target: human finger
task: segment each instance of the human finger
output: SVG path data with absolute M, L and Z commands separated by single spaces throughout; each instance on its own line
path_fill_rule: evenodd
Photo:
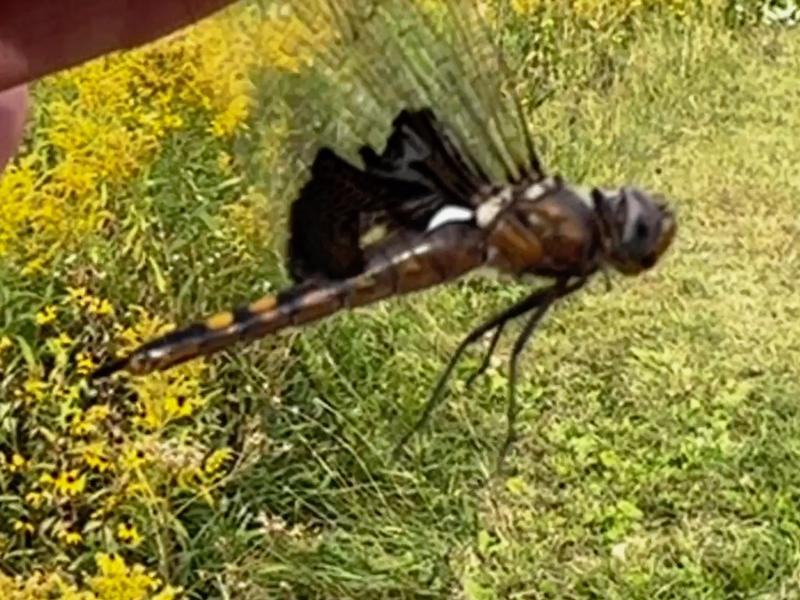
M 115 50 L 131 48 L 156 39 L 204 17 L 229 4 L 232 0 L 85 0 L 76 2 L 39 0 L 5 0 L 0 8 L 0 90 L 33 80 Z
M 28 104 L 27 86 L 23 85 L 0 92 L 0 172 L 4 168 L 9 159 L 14 155 L 22 139 Z

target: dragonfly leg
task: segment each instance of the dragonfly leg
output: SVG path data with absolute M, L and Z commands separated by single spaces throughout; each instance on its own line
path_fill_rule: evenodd
M 552 302 L 552 294 L 558 284 L 537 291 L 493 317 L 471 331 L 459 345 L 441 374 L 431 395 L 424 407 L 421 415 L 415 424 L 401 439 L 396 445 L 392 455 L 397 456 L 409 439 L 423 427 L 433 411 L 440 403 L 444 396 L 445 386 L 458 361 L 466 349 L 488 332 L 498 328 L 502 328 L 507 322 L 516 318 L 545 303 Z
M 506 457 L 516 437 L 516 419 L 518 411 L 516 399 L 516 387 L 518 376 L 518 366 L 521 355 L 526 346 L 545 314 L 555 301 L 577 290 L 585 284 L 586 279 L 582 279 L 572 284 L 567 284 L 566 280 L 560 281 L 547 290 L 552 292 L 550 296 L 546 298 L 530 317 L 515 342 L 511 354 L 509 366 L 509 378 L 508 397 L 506 409 L 507 427 L 505 439 L 498 455 L 497 466 L 497 471 L 501 470 Z
M 555 295 L 536 310 L 527 322 L 523 330 L 515 342 L 512 352 L 509 365 L 509 375 L 508 396 L 506 410 L 507 427 L 505 439 L 498 455 L 497 466 L 498 472 L 502 467 L 507 454 L 516 437 L 516 431 L 515 427 L 518 410 L 516 399 L 516 386 L 518 375 L 518 367 L 519 359 L 525 346 L 531 337 L 535 329 L 557 297 Z
M 469 389 L 477 378 L 485 372 L 489 367 L 491 358 L 495 350 L 507 321 L 497 326 L 495 330 L 488 348 L 481 364 L 466 381 L 465 386 Z

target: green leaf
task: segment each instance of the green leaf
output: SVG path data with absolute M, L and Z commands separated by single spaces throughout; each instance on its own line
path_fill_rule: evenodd
M 618 502 L 616 507 L 618 512 L 629 519 L 636 521 L 641 520 L 644 516 L 643 512 L 636 506 L 636 504 L 627 500 L 622 500 Z
M 622 462 L 617 454 L 612 450 L 604 450 L 599 453 L 599 460 L 603 466 L 609 469 L 615 469 L 620 466 Z
M 508 491 L 512 494 L 517 495 L 524 495 L 527 491 L 527 485 L 525 481 L 520 477 L 510 477 L 506 482 L 506 487 Z
M 466 575 L 463 580 L 463 585 L 464 597 L 470 600 L 489 600 L 496 597 L 495 596 L 492 591 L 483 586 L 470 575 Z
M 485 555 L 488 551 L 493 542 L 492 535 L 486 530 L 482 530 L 478 533 L 477 540 L 477 548 L 480 554 Z
M 150 264 L 153 271 L 154 276 L 157 289 L 161 294 L 166 293 L 167 289 L 167 285 L 165 279 L 161 270 L 154 258 L 152 256 L 147 258 Z
M 29 369 L 35 368 L 37 366 L 38 362 L 32 349 L 25 339 L 21 336 L 15 336 L 16 340 L 19 345 L 21 354 L 22 354 Z

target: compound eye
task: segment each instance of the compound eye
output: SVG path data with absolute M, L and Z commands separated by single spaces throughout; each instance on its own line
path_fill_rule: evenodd
M 636 224 L 635 229 L 635 237 L 640 241 L 645 241 L 649 236 L 650 232 L 650 228 L 646 222 L 642 219 L 639 219 Z

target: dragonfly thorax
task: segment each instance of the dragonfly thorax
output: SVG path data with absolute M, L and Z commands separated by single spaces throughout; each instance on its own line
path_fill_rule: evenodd
M 584 194 L 577 189 L 563 183 L 560 178 L 554 177 L 512 188 L 503 194 L 496 194 L 476 210 L 476 223 L 487 231 L 488 262 L 496 269 L 519 276 L 527 274 L 550 276 L 581 276 L 596 270 L 599 245 L 599 231 L 594 210 Z

